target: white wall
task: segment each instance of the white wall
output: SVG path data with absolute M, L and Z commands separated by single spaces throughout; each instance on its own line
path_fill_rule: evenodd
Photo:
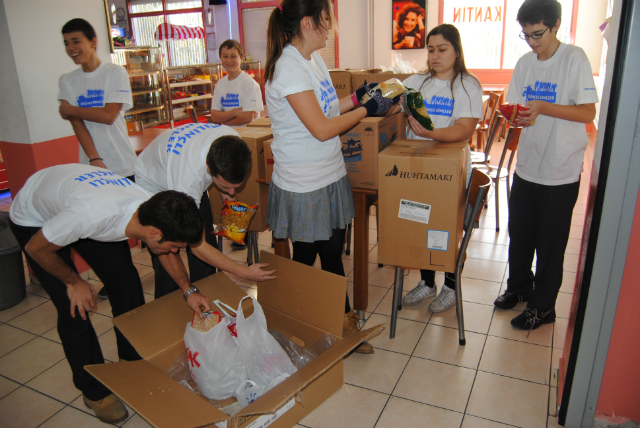
M 577 26 L 575 34 L 575 45 L 584 49 L 590 62 L 592 69 L 594 73 L 599 73 L 602 52 L 603 40 L 602 34 L 598 27 L 603 24 L 606 18 L 607 0 L 581 0 L 578 9 Z
M 9 99 L 2 103 L 3 110 L 8 106 L 18 109 L 22 108 L 26 117 L 26 123 L 28 138 L 25 139 L 24 124 L 20 125 L 21 130 L 17 130 L 12 133 L 4 141 L 31 144 L 73 135 L 73 131 L 68 122 L 61 119 L 58 113 L 58 80 L 59 76 L 72 70 L 76 67 L 65 51 L 61 31 L 62 26 L 69 20 L 77 17 L 85 19 L 92 24 L 98 37 L 98 55 L 103 62 L 111 62 L 103 0 L 3 0 L 9 38 L 3 38 L 3 45 L 10 40 L 11 50 L 6 47 L 2 48 L 0 62 L 13 61 L 19 82 L 20 94 L 13 90 Z M 4 91 L 7 85 L 16 84 L 3 78 L 0 82 L 0 90 Z M 3 112 L 2 117 L 3 123 L 6 117 Z
M 208 1 L 204 0 L 205 8 L 209 7 L 213 9 L 215 34 L 216 34 L 216 42 L 218 46 L 223 42 L 229 39 L 231 34 L 231 38 L 239 41 L 240 39 L 237 0 L 228 0 L 228 5 L 223 5 L 207 6 Z M 214 63 L 219 62 L 218 50 L 209 49 L 209 62 Z M 229 22 L 229 14 L 231 17 L 231 22 Z

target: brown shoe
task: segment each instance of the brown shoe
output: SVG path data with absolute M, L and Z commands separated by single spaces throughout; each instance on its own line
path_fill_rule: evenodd
M 119 399 L 112 393 L 103 399 L 96 401 L 92 401 L 88 399 L 83 394 L 83 400 L 86 407 L 93 410 L 98 419 L 105 423 L 114 424 L 125 421 L 128 417 L 128 411 L 120 399 Z
M 356 334 L 360 331 L 359 318 L 355 310 L 353 310 L 345 315 L 343 329 L 343 338 Z M 364 354 L 373 354 L 374 350 L 373 346 L 367 342 L 363 342 L 356 348 L 355 348 L 354 352 Z

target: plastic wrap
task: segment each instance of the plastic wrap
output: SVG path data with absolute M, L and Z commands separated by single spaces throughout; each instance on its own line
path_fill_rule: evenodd
M 406 113 L 414 118 L 425 128 L 432 131 L 434 128 L 427 109 L 423 101 L 423 97 L 421 93 L 415 89 L 406 87 L 403 99 L 403 106 Z
M 525 104 L 510 103 L 506 103 L 499 106 L 499 110 L 501 114 L 507 121 L 511 126 L 516 127 L 521 127 L 532 126 L 535 124 L 535 120 L 528 125 L 524 126 L 520 123 L 518 119 L 522 117 L 522 112 L 528 111 L 530 108 Z
M 258 205 L 249 205 L 235 201 L 225 201 L 221 216 L 220 224 L 217 225 L 213 232 L 215 235 L 224 236 L 236 242 L 245 245 L 244 240 L 251 221 L 257 209 Z
M 404 93 L 405 89 L 401 82 L 398 79 L 394 78 L 381 83 L 377 86 L 374 87 L 365 94 L 360 101 L 361 106 L 363 104 L 371 98 L 376 90 L 380 89 L 383 97 L 388 99 L 392 99 Z

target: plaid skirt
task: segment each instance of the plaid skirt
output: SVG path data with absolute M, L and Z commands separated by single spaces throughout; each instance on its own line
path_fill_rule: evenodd
M 270 183 L 266 221 L 276 238 L 288 238 L 292 241 L 311 242 L 327 240 L 331 237 L 333 229 L 345 229 L 355 216 L 355 207 L 350 184 L 346 175 L 337 181 L 323 188 L 307 193 L 299 193 L 289 192 L 278 187 L 272 182 Z

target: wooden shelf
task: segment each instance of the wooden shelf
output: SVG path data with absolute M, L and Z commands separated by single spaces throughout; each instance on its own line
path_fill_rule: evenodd
M 151 75 L 156 75 L 160 74 L 160 71 L 149 71 L 151 72 L 134 73 L 136 74 L 131 73 L 130 72 L 129 77 L 137 77 Z
M 155 111 L 164 109 L 164 105 L 155 105 L 153 106 L 149 106 L 133 108 L 129 110 L 128 110 L 123 114 L 126 116 L 152 111 Z
M 149 89 L 138 91 L 132 91 L 132 95 L 134 96 L 139 95 L 143 95 L 156 92 L 162 92 L 162 89 L 160 88 L 156 89 Z
M 170 88 L 184 87 L 196 85 L 201 85 L 210 84 L 213 82 L 210 80 L 195 80 L 193 81 L 181 82 L 171 83 L 169 84 Z
M 172 99 L 171 101 L 172 105 L 174 105 L 188 102 L 200 100 L 204 99 L 208 99 L 212 98 L 212 94 L 207 94 L 205 95 L 192 97 L 188 97 L 179 99 Z

